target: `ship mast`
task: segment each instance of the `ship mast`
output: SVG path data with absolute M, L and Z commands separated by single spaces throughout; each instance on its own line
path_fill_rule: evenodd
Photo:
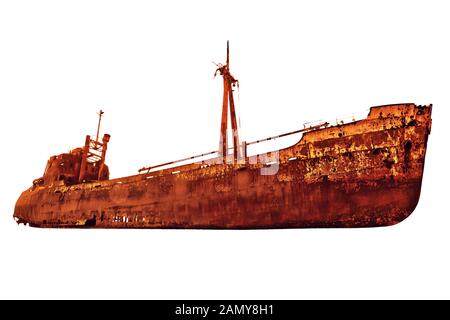
M 87 180 L 104 180 L 109 178 L 109 174 L 105 161 L 108 142 L 110 141 L 110 135 L 105 133 L 100 143 L 99 139 L 101 120 L 104 113 L 101 109 L 97 114 L 99 116 L 96 136 L 95 140 L 91 139 L 91 135 L 87 135 L 85 140 L 85 144 L 83 148 L 79 175 L 77 181 L 81 183 Z M 91 169 L 93 168 L 97 170 Z
M 215 74 L 219 73 L 223 78 L 223 87 L 224 85 L 223 97 L 221 123 L 220 139 L 219 144 L 219 156 L 224 158 L 226 161 L 228 146 L 228 109 L 230 109 L 230 114 L 233 144 L 233 162 L 236 162 L 240 155 L 239 149 L 240 145 L 238 131 L 233 93 L 233 87 L 238 86 L 238 81 L 231 75 L 229 67 L 229 41 L 227 41 L 227 56 L 225 65 L 219 64 Z
M 96 146 L 97 148 L 99 135 L 101 122 L 102 115 L 105 113 L 100 109 L 99 113 L 97 114 L 99 115 L 98 126 L 97 130 L 95 144 L 95 148 Z

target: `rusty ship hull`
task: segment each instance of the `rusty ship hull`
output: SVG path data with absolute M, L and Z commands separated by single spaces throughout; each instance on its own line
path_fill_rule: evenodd
M 267 161 L 267 155 L 245 156 L 239 162 L 221 163 L 219 158 L 144 173 L 119 179 L 101 180 L 71 184 L 64 181 L 36 184 L 22 193 L 16 204 L 14 216 L 17 221 L 37 227 L 62 228 L 173 228 L 224 229 L 298 228 L 317 227 L 368 227 L 393 225 L 403 220 L 411 214 L 419 201 L 428 138 L 431 128 L 431 106 L 418 106 L 408 103 L 373 107 L 365 119 L 344 124 L 319 128 L 305 132 L 296 144 L 278 151 L 276 161 Z

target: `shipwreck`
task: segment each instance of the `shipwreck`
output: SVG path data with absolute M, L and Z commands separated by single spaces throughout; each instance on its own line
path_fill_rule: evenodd
M 320 122 L 295 131 L 251 142 L 241 141 L 238 129 L 233 91 L 239 82 L 230 74 L 229 51 L 228 46 L 226 63 L 217 65 L 216 73 L 223 78 L 223 95 L 219 149 L 203 154 L 140 169 L 136 175 L 109 180 L 109 169 L 105 162 L 110 135 L 99 136 L 102 115 L 100 111 L 96 137 L 86 136 L 84 145 L 69 152 L 50 157 L 42 177 L 34 180 L 32 186 L 21 194 L 15 206 L 14 217 L 17 222 L 35 227 L 58 228 L 170 228 L 239 229 L 329 227 L 368 227 L 393 225 L 403 220 L 411 214 L 419 201 L 428 138 L 431 128 L 431 107 L 405 103 L 371 107 L 366 118 L 347 122 Z M 247 146 L 299 133 L 301 137 L 293 146 L 263 154 L 247 155 Z

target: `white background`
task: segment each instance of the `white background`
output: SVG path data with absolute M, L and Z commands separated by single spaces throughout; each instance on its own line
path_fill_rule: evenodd
M 450 8 L 446 1 L 291 1 L 229 1 L 222 2 L 200 1 L 88 1 L 4 1 L 0 2 L 0 289 L 0 298 L 360 298 L 450 298 L 449 146 L 450 70 Z M 98 108 L 106 111 L 103 128 L 112 135 L 107 161 L 113 177 L 135 174 L 140 167 L 212 150 L 218 147 L 221 100 L 221 79 L 212 80 L 215 68 L 211 61 L 224 62 L 226 39 L 231 43 L 231 70 L 241 83 L 238 106 L 244 140 L 252 140 L 301 128 L 304 122 L 360 112 L 366 113 L 369 106 L 402 102 L 433 103 L 433 127 L 429 142 L 420 203 L 412 216 L 397 226 L 378 229 L 233 231 L 135 230 L 51 230 L 17 226 L 12 218 L 15 201 L 34 179 L 42 175 L 48 157 L 82 145 L 86 134 L 95 132 Z M 288 146 L 293 141 L 279 141 L 278 147 Z

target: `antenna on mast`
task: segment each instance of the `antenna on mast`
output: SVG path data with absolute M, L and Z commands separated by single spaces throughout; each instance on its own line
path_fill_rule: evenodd
M 97 114 L 99 115 L 98 125 L 96 137 L 95 144 L 96 148 L 98 144 L 99 133 L 100 131 L 101 119 L 104 113 L 101 109 L 100 110 Z
M 228 68 L 229 70 L 229 40 L 227 40 L 227 54 L 226 65 Z

